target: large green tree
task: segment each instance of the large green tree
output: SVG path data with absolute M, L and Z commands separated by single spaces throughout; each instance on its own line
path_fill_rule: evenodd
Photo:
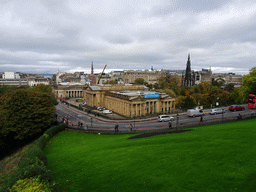
M 249 74 L 242 77 L 242 84 L 240 88 L 239 89 L 239 95 L 238 93 L 237 101 L 242 103 L 246 102 L 248 98 L 248 94 L 256 94 L 256 67 L 255 67 L 251 69 Z
M 16 139 L 21 140 L 33 137 L 34 135 L 38 133 L 52 123 L 55 119 L 55 108 L 52 96 L 49 91 L 43 92 L 42 90 L 34 88 L 35 89 L 18 89 L 11 92 L 6 92 L 0 99 L 0 133 L 2 137 L 7 136 L 11 134 Z

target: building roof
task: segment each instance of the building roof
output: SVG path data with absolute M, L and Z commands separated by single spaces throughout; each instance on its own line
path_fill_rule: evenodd
M 88 86 L 92 89 L 90 90 L 98 91 L 96 90 L 101 90 L 99 86 Z
M 84 84 L 78 83 L 64 82 L 62 82 L 58 84 L 61 84 L 59 85 L 68 86 L 81 85 L 82 85 Z

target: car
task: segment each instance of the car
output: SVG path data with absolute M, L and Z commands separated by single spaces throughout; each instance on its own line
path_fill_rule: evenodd
M 169 115 L 159 115 L 158 117 L 158 121 L 161 122 L 173 120 L 172 121 L 175 119 L 171 116 Z
M 113 112 L 109 110 L 103 110 L 103 113 L 106 114 L 111 114 Z
M 211 109 L 209 114 L 213 115 L 225 113 L 225 110 L 224 109 L 216 108 L 215 109 Z
M 229 108 L 230 111 L 239 111 L 244 110 L 246 109 L 242 106 L 238 105 L 231 105 Z
M 97 110 L 101 111 L 105 110 L 105 108 L 100 106 L 96 108 L 98 109 Z

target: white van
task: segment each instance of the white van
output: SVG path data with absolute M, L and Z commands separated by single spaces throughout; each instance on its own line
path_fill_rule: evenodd
M 204 111 L 201 109 L 191 109 L 187 110 L 187 116 L 192 117 L 201 116 L 205 115 Z
M 158 117 L 158 121 L 161 122 L 167 121 L 174 120 L 174 118 L 168 115 L 159 115 Z

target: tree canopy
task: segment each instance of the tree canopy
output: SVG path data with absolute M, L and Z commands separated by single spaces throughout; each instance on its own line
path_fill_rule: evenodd
M 51 87 L 44 85 L 41 85 L 30 88 L 25 87 L 23 88 L 10 88 L 9 91 L 4 91 L 3 95 L 0 98 L 0 133 L 1 139 L 0 146 L 3 146 L 3 140 L 6 138 L 17 140 L 22 140 L 31 138 L 38 133 L 45 129 L 55 121 L 55 108 L 56 100 L 53 95 L 51 91 Z

